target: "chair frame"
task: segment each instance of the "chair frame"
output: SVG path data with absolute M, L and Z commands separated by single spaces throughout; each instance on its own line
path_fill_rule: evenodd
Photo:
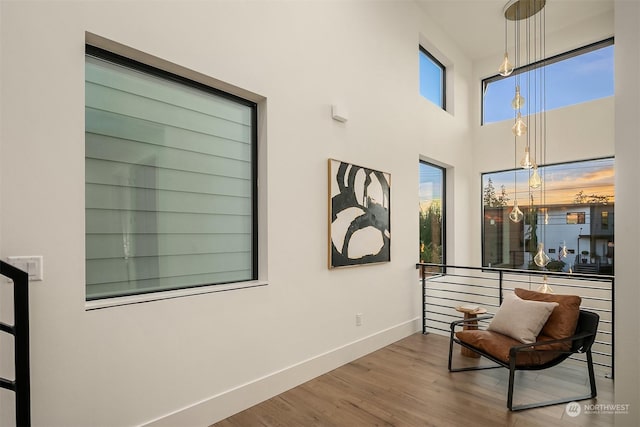
M 524 344 L 512 346 L 509 352 L 509 362 L 505 362 L 482 350 L 459 340 L 455 335 L 455 328 L 459 326 L 474 325 L 477 321 L 491 319 L 494 315 L 481 316 L 474 319 L 453 321 L 451 325 L 448 365 L 448 371 L 454 372 L 489 369 L 503 367 L 509 369 L 509 380 L 507 400 L 507 406 L 510 411 L 516 411 L 553 405 L 595 398 L 597 393 L 591 348 L 596 336 L 599 319 L 598 314 L 581 309 L 576 329 L 573 336 L 563 339 L 540 341 L 530 344 Z M 574 353 L 585 353 L 590 385 L 590 393 L 585 395 L 546 401 L 542 402 L 513 406 L 513 399 L 515 380 L 515 372 L 519 370 L 543 370 L 557 365 Z M 452 355 L 454 342 L 494 362 L 498 366 L 487 366 L 456 368 L 452 368 Z M 517 354 L 532 351 L 551 351 L 559 356 L 543 364 L 516 366 Z M 571 349 L 565 351 L 555 350 L 540 350 L 536 347 L 556 343 L 571 343 Z

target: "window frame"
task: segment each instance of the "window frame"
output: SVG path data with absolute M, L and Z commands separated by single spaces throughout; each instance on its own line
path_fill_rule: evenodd
M 586 222 L 586 213 L 584 212 L 578 212 L 572 211 L 566 213 L 566 224 L 568 225 L 585 224 Z M 570 222 L 569 217 L 575 215 L 576 222 Z
M 480 196 L 479 201 L 480 205 L 481 249 L 481 264 L 483 268 L 489 267 L 488 263 L 485 258 L 486 242 L 485 211 L 484 198 L 483 200 L 485 176 L 507 172 L 512 173 L 515 171 L 522 171 L 522 168 L 507 169 L 485 172 L 480 173 Z M 573 165 L 583 163 L 611 160 L 615 172 L 615 156 L 606 156 L 604 157 L 592 158 L 581 160 L 574 160 L 565 162 L 551 163 L 539 166 L 539 170 L 542 171 L 546 168 L 551 168 L 564 165 Z M 613 181 L 613 209 L 611 213 L 612 218 L 615 214 L 615 178 Z M 586 202 L 582 204 L 591 211 L 591 207 L 598 204 Z M 567 248 L 569 254 L 574 255 L 579 253 L 573 248 Z M 511 202 L 503 207 L 510 210 L 513 206 Z M 526 252 L 526 242 L 523 240 L 522 252 Z M 550 205 L 539 207 L 542 213 L 544 209 L 549 209 Z M 566 206 L 571 206 L 574 210 L 576 204 L 568 202 Z M 525 213 L 526 205 L 520 204 L 520 207 Z M 590 218 L 589 224 L 593 227 L 593 218 Z M 582 224 L 564 224 L 567 225 L 574 225 L 578 226 Z M 541 218 L 541 212 L 536 217 Z M 520 224 L 526 225 L 523 220 Z M 548 250 L 551 246 L 545 245 Z M 510 267 L 514 269 L 520 269 L 517 267 Z M 493 268 L 503 268 L 501 267 L 496 267 L 492 265 Z M 584 213 L 586 224 L 586 213 Z M 558 224 L 550 224 L 553 226 Z
M 436 105 L 446 111 L 447 109 L 447 93 L 446 91 L 447 87 L 446 78 L 447 70 L 446 66 L 425 48 L 420 44 L 419 47 L 419 52 L 425 55 L 434 65 L 440 69 L 441 80 L 439 84 L 442 96 L 442 99 L 440 104 L 435 103 L 430 99 L 424 96 L 420 93 L 423 98 L 428 100 Z M 422 74 L 420 69 L 419 72 L 419 83 L 423 82 L 422 81 Z
M 485 123 L 484 115 L 485 111 L 485 95 L 489 84 L 506 79 L 508 79 L 527 72 L 575 57 L 595 51 L 602 48 L 615 45 L 615 41 L 614 36 L 606 39 L 602 40 L 555 55 L 549 57 L 532 63 L 515 68 L 509 76 L 504 76 L 496 74 L 481 80 L 480 91 L 481 89 L 480 104 L 480 125 L 484 127 Z M 500 121 L 489 122 L 496 123 Z
M 447 229 L 446 225 L 447 223 L 446 219 L 447 205 L 447 168 L 436 164 L 427 160 L 421 159 L 420 158 L 419 163 L 439 170 L 442 178 L 441 191 L 441 244 L 442 248 L 441 253 L 441 264 L 446 265 L 447 261 L 447 235 L 446 231 Z M 420 244 L 420 230 L 419 232 L 418 240 Z M 421 183 L 419 179 L 419 185 Z M 419 202 L 420 200 L 420 194 L 419 196 Z
M 163 288 L 156 290 L 139 290 L 130 294 L 108 296 L 90 297 L 86 294 L 86 283 L 85 292 L 86 308 L 89 310 L 156 300 L 173 298 L 196 294 L 209 293 L 267 285 L 266 281 L 260 281 L 259 276 L 260 272 L 259 257 L 260 248 L 259 241 L 260 230 L 258 181 L 259 177 L 258 116 L 258 106 L 256 102 L 184 76 L 131 58 L 99 46 L 87 40 L 85 44 L 85 53 L 83 60 L 86 65 L 86 57 L 92 57 L 110 62 L 137 72 L 176 83 L 238 103 L 250 109 L 251 137 L 251 209 L 251 278 L 235 281 Z

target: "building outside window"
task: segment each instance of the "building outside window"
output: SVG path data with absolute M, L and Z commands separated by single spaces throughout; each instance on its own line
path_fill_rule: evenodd
M 256 104 L 189 80 L 87 45 L 85 68 L 85 137 L 86 299 L 90 300 L 218 284 L 257 280 L 256 159 Z
M 553 262 L 546 268 L 561 271 L 579 271 L 587 267 L 578 264 L 595 264 L 599 273 L 612 274 L 614 234 L 613 220 L 615 201 L 614 178 L 614 158 L 592 160 L 543 166 L 538 168 L 546 183 L 545 202 L 540 204 L 540 191 L 527 188 L 528 170 L 522 169 L 483 173 L 482 178 L 482 265 L 501 268 L 529 269 L 538 268 L 531 262 L 539 243 L 544 243 L 545 250 Z M 512 208 L 514 195 L 514 171 L 518 191 L 517 196 L 520 208 L 524 214 L 524 219 L 518 223 L 512 222 L 508 216 Z

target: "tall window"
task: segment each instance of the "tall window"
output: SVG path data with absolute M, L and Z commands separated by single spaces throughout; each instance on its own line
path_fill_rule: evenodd
M 419 213 L 420 235 L 419 257 L 420 262 L 431 263 L 445 263 L 445 256 L 446 252 L 445 247 L 445 169 L 420 160 L 419 167 Z
M 546 90 L 546 97 L 542 99 L 534 94 L 521 94 L 526 98 L 526 102 L 522 109 L 522 116 L 539 112 L 544 103 L 546 111 L 614 95 L 614 52 L 613 39 L 609 39 L 547 59 L 543 68 Z M 537 63 L 518 68 L 508 77 L 497 75 L 483 80 L 482 123 L 485 124 L 514 118 L 514 111 L 511 107 L 515 84 L 516 76 L 520 77 L 520 86 L 525 88 L 530 77 L 543 64 Z
M 424 97 L 443 109 L 446 109 L 445 84 L 446 69 L 444 65 L 440 62 L 424 48 L 420 46 L 419 51 L 420 67 L 419 65 L 420 80 L 420 94 Z
M 543 166 L 538 168 L 545 181 L 545 200 L 541 203 L 539 190 L 530 191 L 527 183 L 529 171 L 522 169 L 486 173 L 482 175 L 483 197 L 483 261 L 483 266 L 525 269 L 537 268 L 532 262 L 538 243 L 542 243 L 552 261 L 546 269 L 560 271 L 580 271 L 580 254 L 584 251 L 590 254 L 589 261 L 598 264 L 598 271 L 605 274 L 612 273 L 607 258 L 611 258 L 614 234 L 611 226 L 615 202 L 614 179 L 614 158 L 601 159 Z M 514 196 L 514 171 L 518 191 L 517 198 L 524 215 L 523 221 L 516 223 L 510 221 L 508 216 L 512 208 Z M 604 226 L 601 218 L 606 218 Z M 533 204 L 526 203 L 533 200 Z
M 605 212 L 601 212 L 601 227 L 603 230 L 607 230 L 608 229 L 609 219 L 609 212 L 607 211 L 603 211 Z
M 87 45 L 85 68 L 85 92 L 86 294 L 87 300 L 257 279 L 256 174 L 256 107 L 253 103 L 186 79 Z

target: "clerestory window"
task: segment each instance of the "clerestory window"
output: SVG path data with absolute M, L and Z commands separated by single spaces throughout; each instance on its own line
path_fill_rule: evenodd
M 429 100 L 441 108 L 446 109 L 446 67 L 424 48 L 420 45 L 419 50 L 419 56 L 420 62 L 419 71 L 420 93 L 423 97 Z
M 514 111 L 511 106 L 517 75 L 520 80 L 520 87 L 525 88 L 530 77 L 534 80 L 540 80 L 541 74 L 545 81 L 546 95 L 542 98 L 533 93 L 521 93 L 527 101 L 521 110 L 523 116 L 539 112 L 543 109 L 547 111 L 614 95 L 614 42 L 612 38 L 552 57 L 540 62 L 518 68 L 508 77 L 497 75 L 482 80 L 482 112 L 481 123 L 486 124 L 510 119 L 514 119 Z M 534 72 L 539 76 L 534 79 Z

